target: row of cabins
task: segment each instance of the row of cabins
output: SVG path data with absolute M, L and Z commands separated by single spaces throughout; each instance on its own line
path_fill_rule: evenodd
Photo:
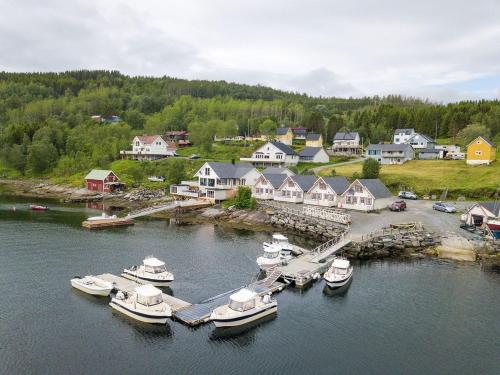
M 370 211 L 387 206 L 390 202 L 392 195 L 385 185 L 378 179 L 359 179 L 350 184 L 345 177 L 317 177 L 313 175 L 294 175 L 288 168 L 276 167 L 268 167 L 261 173 L 249 163 L 232 164 L 228 163 L 207 162 L 194 174 L 198 181 L 186 181 L 170 187 L 170 194 L 185 197 L 199 197 L 217 202 L 234 197 L 238 186 L 251 186 L 253 196 L 258 199 L 295 203 L 301 203 L 326 207 L 338 207 L 357 210 Z

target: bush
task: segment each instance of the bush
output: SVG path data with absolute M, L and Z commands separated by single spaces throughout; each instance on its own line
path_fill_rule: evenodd
M 380 177 L 379 176 L 380 170 L 380 163 L 376 160 L 372 158 L 367 158 L 363 163 L 362 174 L 363 178 L 371 179 Z
M 235 207 L 239 209 L 252 209 L 256 207 L 256 202 L 255 198 L 252 197 L 251 189 L 249 187 L 243 186 L 239 186 L 237 192 L 234 202 Z

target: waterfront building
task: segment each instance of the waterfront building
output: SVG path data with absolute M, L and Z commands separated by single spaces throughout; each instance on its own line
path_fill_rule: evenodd
M 299 162 L 299 155 L 289 146 L 283 143 L 275 141 L 269 141 L 254 151 L 251 157 L 240 158 L 241 161 L 251 163 L 257 167 L 266 167 L 270 166 L 275 167 L 281 167 L 295 165 Z
M 256 183 L 252 188 L 252 196 L 257 199 L 270 200 L 274 199 L 275 190 L 279 188 L 288 175 L 284 173 L 278 173 L 270 174 L 262 173 Z
M 478 226 L 482 226 L 493 220 L 500 220 L 500 202 L 496 201 L 490 201 L 488 202 L 478 202 L 471 206 L 464 216 L 464 220 L 466 224 L 471 225 Z
M 339 205 L 339 207 L 349 209 L 364 211 L 371 211 L 387 207 L 391 202 L 393 197 L 391 193 L 385 185 L 378 179 L 355 179 L 342 195 Z
M 123 150 L 119 153 L 124 157 L 136 160 L 156 160 L 171 156 L 176 156 L 176 146 L 174 142 L 166 141 L 159 135 L 146 135 L 142 136 L 135 136 L 131 144 L 132 146 L 132 150 Z
M 331 149 L 331 153 L 334 155 L 345 155 L 349 156 L 354 155 L 362 155 L 362 146 L 360 142 L 360 138 L 359 133 L 355 132 L 337 132 L 334 137 L 333 142 Z
M 305 147 L 299 154 L 299 158 L 300 162 L 319 163 L 328 163 L 329 161 L 329 157 L 325 150 L 321 147 Z
M 366 149 L 365 157 L 373 158 L 380 162 L 379 163 L 383 165 L 390 164 L 402 164 L 409 160 L 413 160 L 415 156 L 415 152 L 411 145 L 405 144 L 370 144 Z
M 313 175 L 296 175 L 286 177 L 282 184 L 274 191 L 274 200 L 279 201 L 294 203 L 303 203 L 305 193 L 311 188 L 316 181 L 317 177 Z
M 313 133 L 308 133 L 306 137 L 306 147 L 323 147 L 323 138 L 321 134 Z
M 86 188 L 91 191 L 104 192 L 111 192 L 122 187 L 124 185 L 113 171 L 109 170 L 104 170 L 94 169 L 88 173 L 85 179 Z
M 348 180 L 342 176 L 337 176 L 335 177 L 319 177 L 311 188 L 304 194 L 304 204 L 331 207 L 337 206 L 340 200 L 341 195 L 346 191 L 349 186 Z
M 483 136 L 479 136 L 467 145 L 467 164 L 472 165 L 489 164 L 496 159 L 496 145 L 484 137 Z

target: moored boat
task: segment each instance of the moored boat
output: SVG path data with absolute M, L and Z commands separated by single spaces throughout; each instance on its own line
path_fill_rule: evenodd
M 143 264 L 139 266 L 133 266 L 128 269 L 124 269 L 122 276 L 129 279 L 137 281 L 142 281 L 146 282 L 155 286 L 165 286 L 174 280 L 174 275 L 170 272 L 167 271 L 165 263 L 154 257 L 148 257 L 143 260 Z
M 135 288 L 135 291 L 131 292 L 126 295 L 122 292 L 118 292 L 115 297 L 111 299 L 110 305 L 112 308 L 136 320 L 148 323 L 165 324 L 172 315 L 171 307 L 164 301 L 162 291 L 150 284 L 146 284 Z
M 44 205 L 38 205 L 32 204 L 29 206 L 31 210 L 36 211 L 45 211 L 49 210 L 49 207 Z
M 257 293 L 247 288 L 243 288 L 229 297 L 229 303 L 218 307 L 214 310 L 210 316 L 210 320 L 214 323 L 216 327 L 233 327 L 247 324 L 277 312 L 277 301 L 271 299 L 270 295 L 259 296 Z
M 87 218 L 87 221 L 93 221 L 108 220 L 112 220 L 117 218 L 117 216 L 115 215 L 107 215 L 107 214 L 103 212 L 102 215 L 98 216 L 91 217 Z
M 78 277 L 71 279 L 71 285 L 75 288 L 79 290 L 92 295 L 101 296 L 108 296 L 114 287 L 112 283 L 101 279 L 94 276 L 89 275 L 82 278 Z
M 281 247 L 275 244 L 264 244 L 264 251 L 263 255 L 257 258 L 257 263 L 260 269 L 265 271 L 269 269 L 280 265 L 287 260 L 291 258 L 291 256 L 286 256 L 282 254 Z
M 488 222 L 486 224 L 488 228 L 492 231 L 500 231 L 500 219 L 494 219 L 492 220 L 488 220 Z
M 340 287 L 348 283 L 352 276 L 353 272 L 353 268 L 350 264 L 349 260 L 342 258 L 335 258 L 331 266 L 328 270 L 323 276 L 328 286 L 333 288 Z

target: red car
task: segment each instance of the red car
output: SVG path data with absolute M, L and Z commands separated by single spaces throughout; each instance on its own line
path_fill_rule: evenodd
M 390 205 L 389 208 L 392 211 L 403 211 L 407 208 L 406 203 L 404 200 L 397 200 Z

